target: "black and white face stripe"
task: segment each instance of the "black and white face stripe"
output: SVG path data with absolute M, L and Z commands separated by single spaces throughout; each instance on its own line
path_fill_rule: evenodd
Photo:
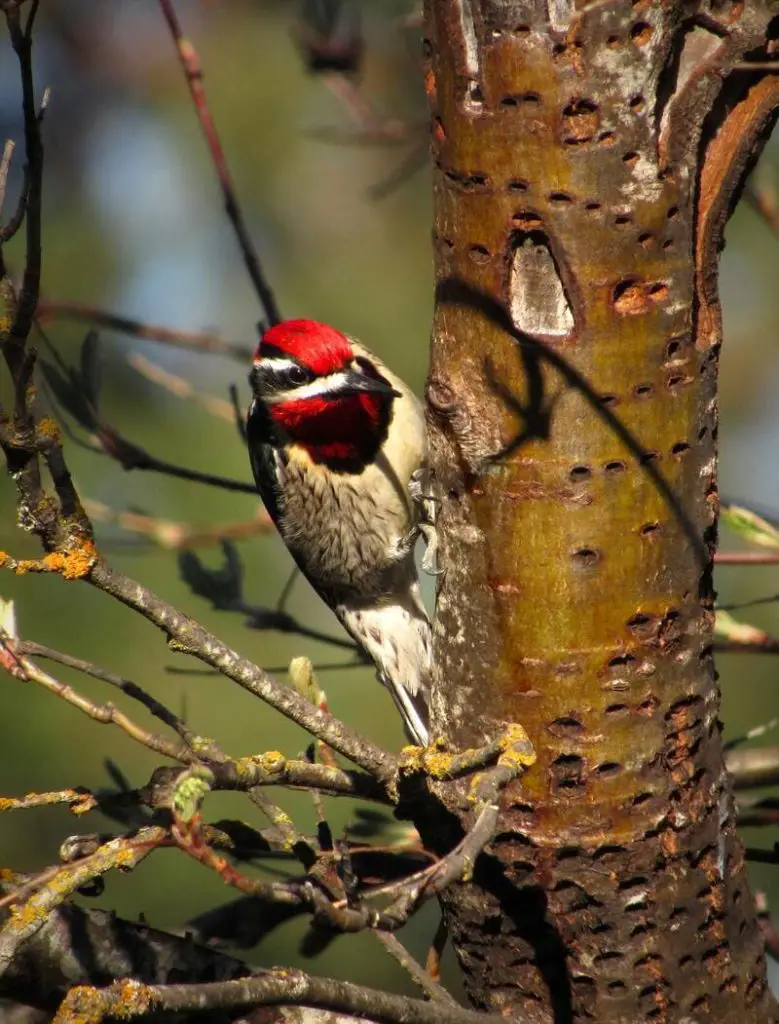
M 292 393 L 317 381 L 316 375 L 310 370 L 293 360 L 285 357 L 263 358 L 254 364 L 250 373 L 250 382 L 257 397 L 267 402 L 273 402 L 292 397 Z
M 313 371 L 288 357 L 276 356 L 258 360 L 253 366 L 249 376 L 251 385 L 256 398 L 268 405 L 294 400 L 301 400 L 319 397 L 335 397 L 362 392 L 374 392 L 396 397 L 398 393 L 377 372 L 367 359 L 357 358 L 348 366 L 341 370 L 322 376 L 316 375 Z

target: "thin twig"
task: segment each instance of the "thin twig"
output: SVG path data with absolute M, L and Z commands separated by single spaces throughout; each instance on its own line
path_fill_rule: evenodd
M 32 325 L 39 294 L 41 270 L 41 220 L 43 165 L 43 149 L 40 130 L 40 119 L 36 107 L 32 60 L 32 29 L 40 0 L 33 0 L 25 26 L 22 30 L 19 4 L 4 4 L 4 10 L 13 48 L 17 57 L 21 76 L 25 147 L 27 192 L 25 210 L 26 255 L 21 287 L 6 347 L 6 359 L 15 378 L 20 367 L 24 348 Z
M 305 870 L 309 870 L 316 862 L 318 858 L 318 853 L 315 847 L 295 826 L 289 815 L 275 803 L 258 787 L 252 787 L 247 790 L 249 798 L 279 832 L 282 840 L 282 846 L 288 852 L 298 857 Z
M 256 484 L 191 469 L 159 459 L 138 445 L 129 441 L 110 425 L 100 423 L 96 436 L 100 446 L 93 446 L 93 450 L 102 452 L 118 462 L 125 471 L 138 470 L 149 471 L 234 492 L 257 495 Z
M 767 642 L 746 642 L 727 640 L 719 640 L 714 643 L 713 648 L 715 654 L 723 654 L 727 653 L 742 654 L 774 655 L 779 653 L 779 642 L 770 638 Z
M 260 897 L 265 901 L 297 907 L 305 907 L 306 902 L 299 883 L 267 882 L 244 874 L 236 869 L 228 860 L 209 845 L 201 830 L 199 816 L 186 821 L 177 817 L 172 832 L 173 838 L 180 849 L 214 872 L 227 884 L 246 894 Z
M 3 150 L 2 158 L 0 158 L 0 217 L 2 217 L 6 189 L 8 176 L 15 147 L 15 143 L 12 139 L 8 139 L 5 143 Z M 2 238 L 2 232 L 0 232 L 0 238 Z
M 733 777 L 734 785 L 738 790 L 776 784 L 779 780 L 779 748 L 773 747 L 738 749 L 728 751 L 726 755 L 726 765 L 728 770 Z
M 53 661 L 107 683 L 119 689 L 129 697 L 139 702 L 153 715 L 174 731 L 190 749 L 198 738 L 184 721 L 135 683 L 92 663 L 31 641 L 17 640 L 14 644 L 14 653 Z
M 5 895 L 0 898 L 0 912 L 24 900 L 43 885 L 49 882 L 57 873 L 62 866 L 58 864 L 46 868 L 31 875 L 20 875 L 13 872 L 9 878 L 3 877 L 3 883 L 0 887 L 0 891 L 5 891 Z
M 190 400 L 199 405 L 212 415 L 234 424 L 234 410 L 232 404 L 224 399 L 197 392 L 193 386 L 183 378 L 166 370 L 139 353 L 130 353 L 127 357 L 127 361 L 132 368 L 146 379 L 158 385 L 182 400 Z
M 732 750 L 746 742 L 754 739 L 761 738 L 768 733 L 779 727 L 779 718 L 775 717 L 765 722 L 750 729 L 746 732 L 731 739 L 724 743 L 723 748 L 726 752 Z
M 245 223 L 217 130 L 208 105 L 203 84 L 203 73 L 196 50 L 192 44 L 184 35 L 172 0 L 159 0 L 160 7 L 173 39 L 200 125 L 206 141 L 222 192 L 226 212 L 235 232 L 247 270 L 264 310 L 265 319 L 271 327 L 282 320 L 273 292 L 267 279 Z
M 62 319 L 91 324 L 134 337 L 170 346 L 207 353 L 224 355 L 247 367 L 252 357 L 252 350 L 239 344 L 226 341 L 214 333 L 172 328 L 162 325 L 142 321 L 86 304 L 47 299 L 43 299 L 38 303 L 37 315 L 44 322 L 54 319 Z
M 165 738 L 145 730 L 112 704 L 98 704 L 79 693 L 75 689 L 43 671 L 27 658 L 19 653 L 16 642 L 3 631 L 0 631 L 0 648 L 10 653 L 14 659 L 17 670 L 12 674 L 27 681 L 36 682 L 101 724 L 114 724 L 133 739 L 155 752 L 183 763 L 193 760 L 194 756 L 187 747 L 175 744 Z
M 0 243 L 6 243 L 13 239 L 22 225 L 26 211 L 29 197 L 30 179 L 27 165 L 24 167 L 22 185 L 15 210 L 4 227 L 0 231 Z M 49 99 L 49 91 L 48 86 L 44 91 L 38 115 L 38 125 L 40 129 Z
M 378 931 L 374 933 L 383 946 L 398 963 L 404 968 L 414 981 L 433 1001 L 454 1006 L 458 1005 L 452 996 L 418 963 L 407 949 L 392 933 Z
M 411 130 L 408 124 L 396 118 L 386 117 L 377 111 L 374 105 L 364 95 L 354 77 L 338 72 L 328 72 L 318 75 L 319 79 L 342 104 L 358 127 L 357 141 L 376 143 L 400 143 L 407 139 Z
M 779 564 L 779 553 L 751 552 L 717 552 L 714 556 L 715 563 L 719 565 L 774 565 Z
M 151 516 L 136 512 L 114 510 L 102 502 L 86 499 L 82 502 L 92 521 L 119 526 L 124 530 L 147 538 L 163 549 L 177 551 L 214 546 L 226 539 L 241 540 L 250 538 L 273 531 L 273 525 L 266 511 L 260 506 L 256 515 L 246 520 L 221 524 L 205 529 L 199 529 L 188 523 Z

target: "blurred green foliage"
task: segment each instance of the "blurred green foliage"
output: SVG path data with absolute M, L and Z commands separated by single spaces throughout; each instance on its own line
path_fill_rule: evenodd
M 414 31 L 400 27 L 407 6 L 389 2 L 362 6 L 367 44 L 363 89 L 377 109 L 409 125 L 402 144 L 345 144 L 356 130 L 348 112 L 322 81 L 306 73 L 291 35 L 296 5 L 242 0 L 223 4 L 186 0 L 179 12 L 204 64 L 208 95 L 248 222 L 285 315 L 319 317 L 361 337 L 420 392 L 425 377 L 432 290 L 430 175 L 425 167 L 403 177 L 378 201 L 370 193 L 426 146 L 425 114 Z M 156 4 L 125 0 L 49 0 L 39 15 L 36 52 L 38 83 L 53 90 L 46 121 L 44 297 L 74 300 L 178 327 L 211 328 L 251 347 L 261 313 L 242 264 L 172 46 Z M 155 628 L 81 583 L 3 576 L 0 594 L 17 600 L 22 635 L 98 663 L 137 681 L 235 754 L 277 748 L 293 754 L 308 744 L 301 731 L 224 679 L 169 674 L 168 666 L 187 667 L 187 659 L 170 653 Z M 776 270 L 779 240 L 743 205 L 733 218 L 723 268 L 726 335 L 722 366 L 722 488 L 729 497 L 762 510 L 779 510 L 779 402 Z M 212 394 L 224 396 L 232 381 L 246 394 L 243 366 L 102 333 L 106 357 L 103 410 L 124 434 L 166 459 L 206 471 L 249 479 L 247 457 L 234 427 L 150 384 L 129 368 L 124 357 L 133 347 Z M 9 795 L 79 784 L 97 788 L 108 784 L 103 760 L 111 757 L 135 785 L 145 782 L 158 760 L 111 727 L 99 725 L 30 684 L 1 676 L 0 793 Z M 288 636 L 247 631 L 240 616 L 210 611 L 179 579 L 175 556 L 112 527 L 98 527 L 99 544 L 121 570 L 135 576 L 260 664 L 280 666 L 302 652 L 321 664 L 341 659 L 338 649 Z M 119 510 L 133 508 L 200 527 L 252 517 L 256 500 L 148 473 L 125 474 L 116 465 L 71 443 L 66 451 L 81 493 Z M 235 896 L 203 868 L 173 851 L 149 858 L 132 876 L 111 875 L 99 904 L 168 928 Z M 76 820 L 59 808 L 5 814 L 0 822 L 0 864 L 27 871 L 54 862 L 61 839 L 76 831 L 113 827 L 105 820 Z M 779 713 L 776 659 L 726 656 L 721 661 L 726 732 L 736 734 Z M 389 700 L 367 668 L 320 673 L 333 712 L 382 743 L 397 748 L 403 739 Z M 313 969 L 395 989 L 409 987 L 400 970 L 369 937 L 343 937 L 332 943 Z M 273 606 L 290 571 L 290 559 L 274 534 L 241 543 L 247 601 Z M 0 130 L 20 140 L 18 79 L 9 44 L 0 33 Z M 716 579 L 726 602 L 779 590 L 779 571 L 725 568 Z M 4 478 L 0 483 L 0 547 L 20 556 L 38 553 L 28 537 L 15 528 L 14 487 Z M 295 921 L 279 929 L 252 954 L 259 964 L 296 963 L 303 924 Z M 297 583 L 291 607 L 310 627 L 336 633 L 336 623 L 303 581 Z M 238 796 L 215 795 L 207 802 L 208 817 L 244 816 L 261 826 L 260 814 Z M 75 360 L 85 330 L 58 320 L 46 332 L 65 360 Z M 422 957 L 435 928 L 437 910 L 429 906 L 405 932 L 412 951 Z M 314 826 L 314 806 L 302 795 L 282 794 L 279 799 L 305 829 Z M 117 700 L 105 685 L 61 671 L 59 675 L 96 700 Z M 330 800 L 326 811 L 336 834 L 351 820 L 353 805 Z M 779 634 L 778 606 L 767 605 L 750 612 L 749 620 Z M 779 905 L 779 870 L 760 867 L 754 878 Z M 757 173 L 777 183 L 775 144 Z M 22 266 L 19 239 L 8 252 L 12 267 Z M 153 725 L 139 707 L 119 701 L 135 718 Z M 15 196 L 21 160 L 18 149 L 10 193 Z M 762 834 L 749 840 L 768 846 L 776 837 Z M 214 566 L 222 556 L 215 550 L 202 555 Z

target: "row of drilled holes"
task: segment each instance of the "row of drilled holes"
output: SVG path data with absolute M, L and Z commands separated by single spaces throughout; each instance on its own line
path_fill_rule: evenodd
M 467 257 L 475 263 L 485 264 L 492 258 L 492 254 L 488 247 L 481 244 L 473 244 L 467 247 Z M 542 227 L 541 219 L 534 217 L 530 219 L 526 216 L 518 216 L 512 218 L 515 225 L 526 231 Z M 648 297 L 653 301 L 658 302 L 663 301 L 667 296 L 667 288 L 661 281 L 649 287 Z M 638 243 L 645 248 L 651 247 L 655 240 L 655 236 L 650 232 L 642 232 L 637 239 Z M 615 225 L 621 227 L 631 222 L 631 218 L 625 214 L 615 217 Z M 441 237 L 440 241 L 447 249 L 453 250 L 455 245 L 452 239 Z M 664 249 L 669 250 L 674 244 L 670 239 L 663 243 Z M 615 287 L 615 300 L 619 298 L 616 291 L 624 282 Z
M 573 467 L 569 472 L 569 480 L 573 483 L 584 483 L 593 478 L 593 470 L 588 466 L 580 464 Z M 627 464 L 620 460 L 611 460 L 603 464 L 603 472 L 610 477 L 627 471 Z M 683 440 L 673 444 L 669 451 L 672 457 L 679 458 L 691 450 L 691 445 Z M 662 460 L 661 452 L 653 451 L 647 451 L 642 454 L 637 462 L 641 465 L 646 465 Z
M 582 722 L 573 715 L 559 717 L 550 723 L 546 729 L 554 736 L 560 739 L 576 740 L 586 732 Z M 652 715 L 660 707 L 660 701 L 655 697 L 650 695 L 638 704 L 632 706 L 623 702 L 617 702 L 607 705 L 603 712 L 608 716 L 625 715 L 631 713 L 643 715 Z M 704 699 L 699 695 L 695 694 L 686 696 L 675 702 L 665 714 L 665 720 L 669 722 L 678 720 L 692 708 L 702 703 Z M 622 669 L 636 661 L 634 655 L 622 655 L 609 660 L 609 667 L 618 667 Z M 708 657 L 709 648 L 705 648 L 705 656 Z
M 628 847 L 610 842 L 589 851 L 577 845 L 560 846 L 554 853 L 554 860 L 559 865 L 580 859 L 597 864 L 609 858 L 618 858 L 628 853 Z M 718 861 L 719 855 L 718 845 L 708 844 L 702 850 L 673 857 L 658 854 L 655 859 L 654 870 L 661 872 L 669 869 L 672 864 L 680 860 L 684 861 L 685 870 L 697 870 L 708 871 L 708 867 Z M 514 842 L 518 841 L 529 847 L 537 845 L 523 833 L 507 832 L 497 835 L 496 841 L 506 840 Z M 675 905 L 669 912 L 669 922 L 678 921 L 690 913 L 686 907 Z M 645 876 L 637 875 L 620 883 L 623 891 L 644 884 Z M 743 894 L 741 888 L 736 888 L 731 897 L 733 905 L 737 906 L 742 900 Z M 601 925 L 592 929 L 594 933 L 610 931 L 609 926 Z M 524 864 L 528 871 L 535 870 L 535 865 L 529 861 Z M 702 899 L 706 894 L 706 890 L 700 890 L 696 899 Z M 651 835 L 656 836 L 660 833 L 656 829 Z M 528 809 L 533 810 L 532 805 L 527 805 Z
M 673 373 L 664 382 L 664 387 L 673 392 L 692 383 L 694 378 L 687 374 Z M 648 398 L 654 393 L 655 387 L 652 383 L 644 382 L 635 386 L 632 392 L 633 396 L 640 399 Z M 620 403 L 621 399 L 617 395 L 611 394 L 603 394 L 599 400 L 601 405 L 612 408 Z M 706 437 L 708 429 L 705 425 L 699 429 L 698 440 L 701 441 Z M 708 363 L 704 362 L 701 366 L 700 374 L 705 374 L 709 369 Z
M 494 192 L 494 186 L 489 176 L 483 172 L 468 172 L 445 169 L 439 165 L 445 179 L 450 183 L 466 191 L 475 191 Z M 580 200 L 570 193 L 560 190 L 553 190 L 547 194 L 547 201 L 551 204 L 559 206 L 569 206 L 581 201 L 586 211 L 592 213 L 598 213 L 604 206 L 599 200 Z M 511 178 L 505 184 L 505 190 L 510 194 L 527 193 L 531 188 L 531 184 L 527 179 Z M 633 164 L 638 159 L 638 155 L 634 150 L 623 155 L 623 160 L 628 164 Z M 670 206 L 666 215 L 671 222 L 679 216 L 679 207 Z M 665 180 L 672 176 L 672 170 L 665 168 L 658 173 L 659 180 Z M 629 222 L 630 213 L 617 214 L 620 227 Z
M 519 36 L 526 36 L 531 34 L 532 28 L 530 24 L 526 22 L 522 22 L 514 25 L 509 29 L 510 33 Z M 648 25 L 648 23 L 641 21 L 635 21 L 631 27 L 630 32 L 632 39 L 642 34 L 644 25 Z M 637 13 L 645 9 L 647 5 L 645 0 L 633 0 L 632 7 Z M 497 39 L 503 34 L 500 30 L 493 31 L 493 38 Z M 609 36 L 609 41 L 618 40 L 617 36 Z M 558 47 L 564 44 L 556 44 Z
M 445 176 L 465 191 L 491 191 L 485 175 L 461 175 L 449 170 Z M 512 216 L 512 224 L 525 230 L 531 230 L 543 227 L 542 221 L 536 214 L 523 211 Z M 486 262 L 492 255 L 486 246 L 476 244 L 468 247 L 468 257 L 477 262 Z M 648 249 L 656 242 L 656 235 L 649 231 L 642 231 L 637 237 L 637 243 L 643 248 Z M 549 202 L 558 205 L 564 205 L 575 201 L 566 193 L 554 192 L 548 195 Z M 614 216 L 614 225 L 618 228 L 625 228 L 633 224 L 632 214 L 623 212 Z M 509 192 L 525 191 L 530 185 L 514 180 L 507 187 Z M 602 208 L 602 204 L 593 201 L 585 204 L 585 209 L 589 212 L 599 212 Z M 454 250 L 455 241 L 447 237 L 439 237 L 439 241 L 449 250 Z M 663 251 L 670 252 L 676 247 L 673 239 L 668 238 L 662 242 Z M 672 218 L 679 211 L 673 206 L 668 215 Z M 618 289 L 627 282 L 621 282 L 614 289 Z

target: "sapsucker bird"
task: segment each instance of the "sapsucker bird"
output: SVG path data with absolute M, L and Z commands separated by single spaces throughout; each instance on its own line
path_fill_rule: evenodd
M 431 623 L 421 600 L 413 553 L 425 504 L 423 483 L 427 458 L 425 422 L 421 405 L 409 389 L 372 353 L 333 327 L 303 318 L 279 323 L 263 333 L 249 377 L 253 395 L 247 422 L 247 435 L 253 471 L 260 495 L 300 570 L 375 664 L 380 679 L 390 690 L 412 740 L 424 746 L 428 742 L 427 699 L 432 647 Z

